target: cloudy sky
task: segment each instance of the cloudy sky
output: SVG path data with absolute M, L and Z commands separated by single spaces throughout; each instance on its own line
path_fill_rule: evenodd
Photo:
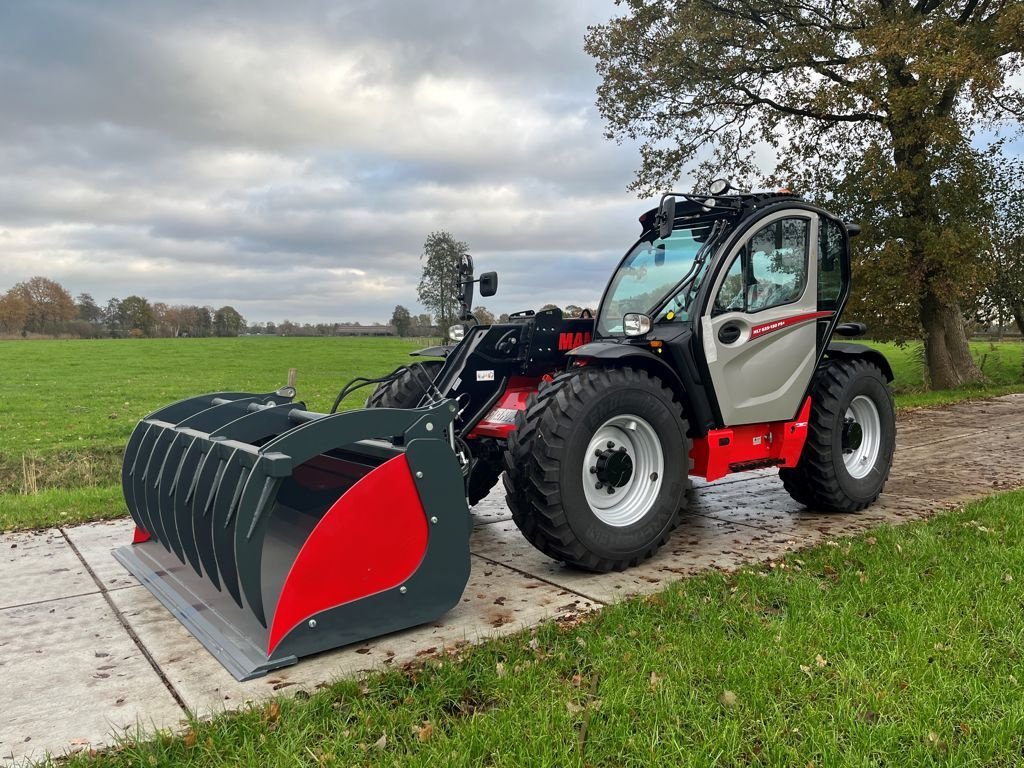
M 500 272 L 500 293 L 486 304 L 499 312 L 539 306 L 544 302 L 594 304 L 615 261 L 638 234 L 636 219 L 646 204 L 625 191 L 639 162 L 635 147 L 607 141 L 593 103 L 597 77 L 581 46 L 586 27 L 615 13 L 611 0 L 446 0 L 440 4 L 394 0 L 257 0 L 147 3 L 125 0 L 3 0 L 0 11 L 0 291 L 37 273 L 56 279 L 73 293 L 89 292 L 99 301 L 134 294 L 169 303 L 232 304 L 250 320 L 386 320 L 397 302 L 414 309 L 422 243 L 429 232 L 444 228 L 468 242 L 479 269 Z

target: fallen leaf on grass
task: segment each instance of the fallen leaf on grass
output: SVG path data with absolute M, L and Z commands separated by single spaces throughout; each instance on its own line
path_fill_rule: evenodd
M 503 678 L 506 674 L 505 666 L 503 662 L 496 662 L 496 673 L 499 678 Z
M 567 711 L 571 714 L 576 714 L 584 711 L 585 707 L 581 705 L 575 703 L 571 701 L 567 701 L 566 704 Z
M 819 668 L 823 668 L 828 665 L 828 661 L 821 654 L 817 654 L 815 658 L 815 663 Z
M 970 726 L 964 722 L 960 722 L 958 727 L 962 734 L 966 736 L 969 736 L 971 732 Z
M 722 706 L 726 708 L 732 708 L 736 706 L 738 702 L 736 694 L 730 690 L 724 690 L 719 697 L 719 701 Z
M 375 742 L 374 746 L 378 749 L 382 750 L 386 748 L 387 744 L 387 737 L 386 732 Z
M 656 688 L 662 679 L 656 672 L 652 671 L 649 680 L 649 684 L 652 689 Z
M 277 701 L 272 701 L 265 710 L 264 717 L 267 722 L 273 723 L 277 722 L 280 716 L 280 703 Z
M 423 744 L 431 738 L 433 731 L 433 726 L 428 722 L 418 729 L 417 738 Z
M 801 664 L 800 666 L 799 664 L 800 671 L 809 676 L 811 676 L 811 668 L 807 665 L 805 665 Z
M 197 737 L 195 731 L 190 730 L 184 735 L 183 740 L 185 746 L 189 748 L 194 747 L 197 741 Z

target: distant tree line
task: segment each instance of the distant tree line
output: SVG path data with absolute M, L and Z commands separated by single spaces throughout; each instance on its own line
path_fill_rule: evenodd
M 111 298 L 102 306 L 88 293 L 81 293 L 75 298 L 59 283 L 38 275 L 15 285 L 0 297 L 0 335 L 39 335 L 93 338 L 238 336 L 246 330 L 245 319 L 231 305 L 219 308 L 191 305 L 171 305 L 161 302 L 152 303 L 143 297 L 133 295 L 123 298 Z

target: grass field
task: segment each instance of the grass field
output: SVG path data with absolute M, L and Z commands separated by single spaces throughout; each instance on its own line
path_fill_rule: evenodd
M 984 500 L 927 522 L 877 530 L 789 555 L 782 562 L 684 580 L 653 597 L 620 603 L 575 626 L 548 623 L 537 630 L 465 650 L 463 658 L 429 660 L 422 666 L 338 684 L 302 697 L 255 705 L 245 712 L 194 724 L 185 734 L 136 743 L 99 757 L 78 756 L 72 766 L 396 765 L 409 766 L 654 766 L 845 766 L 1020 766 L 1024 747 L 1024 612 L 1024 491 Z
M 357 375 L 383 375 L 409 359 L 406 353 L 423 345 L 422 340 L 340 338 L 281 338 L 246 337 L 234 339 L 174 339 L 62 341 L 0 341 L 0 356 L 8 384 L 0 403 L 0 530 L 42 526 L 125 515 L 118 482 L 121 452 L 136 421 L 151 410 L 177 399 L 215 390 L 270 392 L 285 382 L 288 368 L 297 368 L 299 395 L 312 410 L 328 410 L 340 386 Z M 1024 389 L 1024 343 L 974 343 L 974 354 L 991 380 L 985 386 L 945 392 L 923 392 L 920 359 L 913 346 L 878 345 L 890 359 L 896 374 L 897 404 L 901 407 L 930 405 Z M 343 407 L 357 407 L 365 401 L 368 388 L 348 397 Z

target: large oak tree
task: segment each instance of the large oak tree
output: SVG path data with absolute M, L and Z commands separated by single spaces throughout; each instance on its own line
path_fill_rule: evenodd
M 1023 113 L 1024 100 L 1013 84 L 1024 45 L 1024 2 L 995 0 L 619 0 L 625 14 L 589 30 L 585 43 L 602 78 L 597 101 L 611 137 L 641 140 L 641 165 L 634 188 L 645 193 L 668 186 L 697 159 L 710 157 L 699 171 L 706 176 L 712 168 L 765 184 L 791 181 L 818 195 L 835 194 L 834 203 L 865 219 L 857 280 L 873 289 L 875 307 L 887 324 L 897 326 L 911 318 L 917 332 L 923 332 L 931 383 L 942 389 L 982 377 L 970 355 L 961 310 L 982 289 L 985 242 L 977 218 L 986 212 L 963 193 L 978 191 L 979 141 L 971 139 L 982 121 L 1012 120 Z

